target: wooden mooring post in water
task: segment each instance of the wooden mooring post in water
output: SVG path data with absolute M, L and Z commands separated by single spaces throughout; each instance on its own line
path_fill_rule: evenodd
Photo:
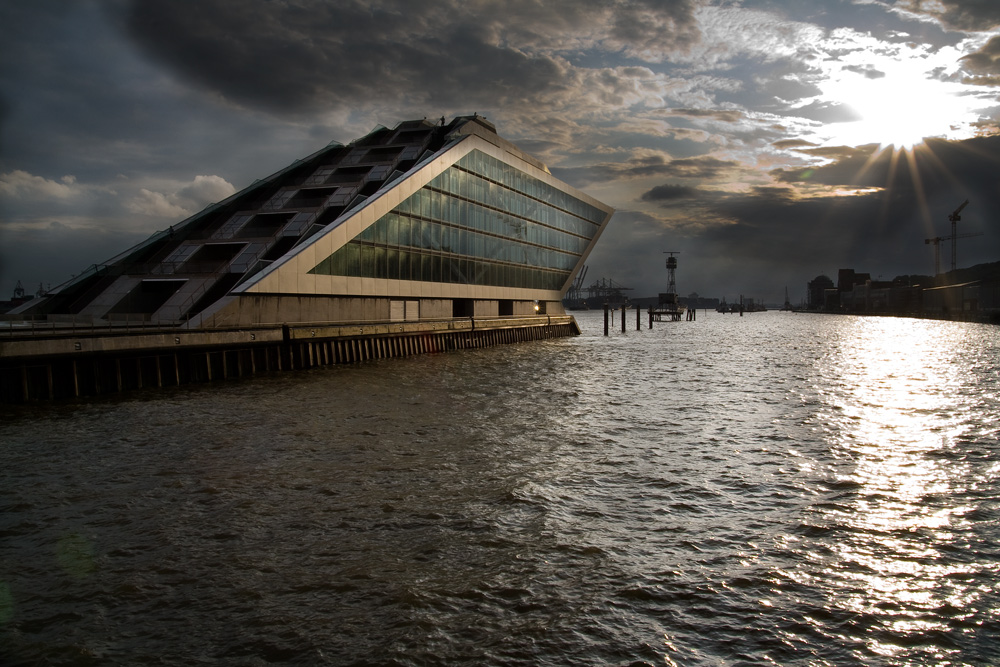
M 609 304 L 605 301 L 604 308 L 604 335 L 609 336 L 610 327 L 614 327 L 614 309 L 610 308 Z M 623 305 L 621 315 L 621 331 L 625 334 L 627 325 L 626 318 L 627 306 Z M 637 306 L 636 311 L 636 330 L 641 332 L 641 312 Z M 650 321 L 649 328 L 652 328 L 652 308 L 650 308 Z
M 604 335 L 609 336 L 610 327 L 614 327 L 614 309 L 610 308 L 609 303 L 604 303 Z M 627 325 L 626 318 L 627 306 L 623 305 L 621 315 L 621 331 L 625 334 Z M 636 306 L 636 331 L 641 331 L 641 310 Z M 652 328 L 652 307 L 649 310 L 649 328 Z

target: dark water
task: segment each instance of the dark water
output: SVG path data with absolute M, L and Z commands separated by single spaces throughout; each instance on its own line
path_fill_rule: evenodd
M 1000 328 L 970 324 L 762 313 L 742 317 L 699 313 L 698 322 L 664 323 L 603 338 L 600 313 L 583 313 L 583 337 L 341 367 L 98 401 L 4 409 L 0 430 L 0 664 L 664 665 L 1000 665 Z

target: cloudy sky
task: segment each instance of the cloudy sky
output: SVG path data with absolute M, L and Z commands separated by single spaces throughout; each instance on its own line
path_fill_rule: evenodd
M 381 125 L 392 127 L 402 120 L 479 113 L 494 122 L 501 134 L 545 161 L 555 175 L 615 207 L 617 212 L 589 261 L 588 283 L 602 277 L 632 288 L 638 297 L 665 289 L 664 251 L 679 251 L 678 291 L 733 299 L 741 293 L 774 302 L 804 299 L 806 281 L 846 266 L 884 277 L 933 273 L 934 254 L 923 239 L 950 234 L 948 214 L 969 198 L 958 232 L 982 235 L 958 240 L 959 266 L 1000 260 L 1000 4 L 994 0 L 364 0 L 36 0 L 0 3 L 0 299 L 8 298 L 19 279 L 31 291 L 58 283 L 333 141 L 346 143 Z M 950 266 L 950 246 L 942 244 L 942 267 Z

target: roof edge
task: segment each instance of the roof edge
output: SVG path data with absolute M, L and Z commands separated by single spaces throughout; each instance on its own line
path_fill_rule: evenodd
M 540 160 L 526 153 L 511 142 L 499 136 L 494 125 L 483 117 L 475 113 L 473 116 L 459 117 L 465 121 L 449 134 L 449 138 L 457 138 L 463 135 L 475 135 L 493 144 L 518 158 L 551 175 L 549 168 Z

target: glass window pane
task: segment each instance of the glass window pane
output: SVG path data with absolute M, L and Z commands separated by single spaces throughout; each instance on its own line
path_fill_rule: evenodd
M 331 256 L 330 261 L 329 271 L 331 275 L 348 275 L 348 265 L 347 248 L 342 248 Z
M 410 280 L 411 278 L 410 271 L 411 273 L 411 253 L 406 250 L 401 250 L 399 253 L 399 278 L 402 280 Z
M 394 280 L 399 278 L 399 252 L 396 248 L 391 248 L 386 251 L 386 278 Z
M 385 216 L 386 224 L 386 244 L 392 246 L 398 245 L 399 217 L 394 213 L 390 213 Z
M 440 282 L 442 273 L 442 259 L 440 255 L 434 255 L 431 257 L 432 263 L 432 280 L 436 282 Z
M 433 261 L 431 255 L 423 254 L 421 257 L 421 280 L 426 281 L 433 281 Z
M 355 243 L 350 243 L 345 247 L 347 262 L 347 270 L 344 275 L 353 276 L 361 276 L 361 248 L 359 244 Z
M 361 277 L 374 277 L 375 266 L 375 248 L 369 245 L 361 246 Z

